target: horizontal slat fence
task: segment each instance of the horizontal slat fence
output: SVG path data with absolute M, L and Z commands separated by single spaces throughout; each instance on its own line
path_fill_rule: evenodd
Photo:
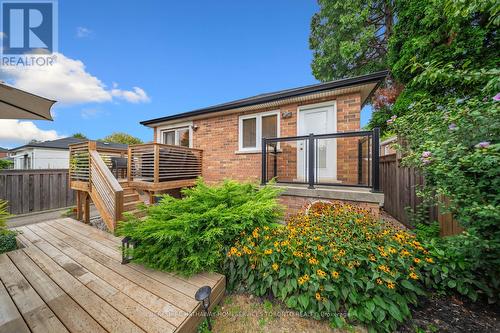
M 9 212 L 12 214 L 22 214 L 72 206 L 75 202 L 74 192 L 69 186 L 69 176 L 68 169 L 37 169 L 33 170 L 0 170 L 0 199 L 8 201 L 9 205 Z
M 418 169 L 400 166 L 396 154 L 392 154 L 380 157 L 380 181 L 381 189 L 384 193 L 384 209 L 391 215 L 408 227 L 414 227 L 411 223 L 408 209 L 415 212 L 423 199 L 417 196 L 417 191 L 421 186 L 425 184 L 425 179 Z M 463 231 L 456 220 L 454 220 L 451 214 L 441 214 L 437 205 L 428 209 L 428 221 L 438 221 L 441 229 L 441 236 L 453 235 Z

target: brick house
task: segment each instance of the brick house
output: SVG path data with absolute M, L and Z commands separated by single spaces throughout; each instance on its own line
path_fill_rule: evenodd
M 153 140 L 157 143 L 182 146 L 203 150 L 201 173 L 206 182 L 218 182 L 224 179 L 233 179 L 243 181 L 266 181 L 275 177 L 279 184 L 288 184 L 282 200 L 290 207 L 304 204 L 314 198 L 347 200 L 378 207 L 383 201 L 383 196 L 368 189 L 373 184 L 371 163 L 375 157 L 370 152 L 374 137 L 360 128 L 360 115 L 362 107 L 386 76 L 386 71 L 371 74 L 259 95 L 205 108 L 144 121 L 140 123 L 153 129 Z M 314 146 L 309 146 L 309 134 L 314 134 Z M 317 186 L 308 188 L 302 185 L 314 182 Z M 339 135 L 346 132 L 346 136 L 327 136 L 331 134 Z

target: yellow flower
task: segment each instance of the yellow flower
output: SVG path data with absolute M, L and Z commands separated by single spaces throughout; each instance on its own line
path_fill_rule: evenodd
M 301 285 L 305 283 L 305 280 L 301 277 L 299 277 L 298 280 L 298 284 Z
M 238 257 L 241 257 L 242 253 L 238 251 L 236 254 Z
M 230 252 L 232 254 L 236 254 L 238 251 L 239 250 L 235 247 L 231 247 Z
M 313 265 L 317 265 L 319 262 L 316 258 L 309 258 L 309 263 Z
M 321 299 L 321 294 L 318 292 L 316 292 L 315 297 L 319 302 Z
M 410 278 L 416 280 L 418 279 L 418 275 L 416 273 L 412 272 L 409 274 L 409 276 Z
M 378 285 L 382 285 L 383 283 L 382 279 L 378 278 L 377 277 L 376 282 Z
M 285 240 L 281 242 L 281 246 L 283 246 L 284 247 L 289 245 L 289 241 Z
M 405 249 L 401 251 L 401 255 L 404 256 L 408 256 L 411 254 Z
M 377 260 L 376 259 L 374 255 L 372 254 L 369 255 L 369 260 L 373 262 Z
M 294 251 L 293 254 L 294 256 L 299 257 L 303 257 L 303 253 L 300 251 Z
M 427 261 L 425 262 L 432 263 L 434 262 L 432 258 L 429 257 L 425 259 Z
M 265 229 L 263 230 L 269 230 L 269 227 L 267 226 L 262 227 Z
M 274 242 L 274 247 L 277 248 L 279 247 L 279 242 L 277 241 Z
M 252 233 L 252 234 L 254 238 L 258 238 L 259 237 L 258 228 L 256 228 Z
M 279 265 L 277 263 L 273 263 L 272 266 L 273 270 L 277 271 L 279 269 Z
M 388 282 L 387 284 L 387 288 L 392 289 L 396 288 L 395 287 L 395 284 L 391 282 Z
M 324 247 L 322 245 L 318 245 L 317 248 L 319 252 L 320 250 L 320 252 L 324 250 Z
M 269 255 L 273 253 L 273 250 L 271 249 L 267 249 L 263 252 L 267 255 Z
M 339 277 L 339 273 L 337 271 L 333 271 L 331 274 L 334 279 L 337 279 Z
M 316 272 L 317 274 L 320 278 L 324 278 L 327 274 L 323 271 L 320 269 L 319 268 Z
M 392 247 L 390 247 L 389 250 L 390 253 L 393 254 L 397 253 L 397 250 Z
M 414 258 L 414 262 L 417 264 L 420 263 L 421 260 L 418 258 Z

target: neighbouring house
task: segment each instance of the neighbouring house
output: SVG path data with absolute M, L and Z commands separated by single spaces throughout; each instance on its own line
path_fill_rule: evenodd
M 92 142 L 71 145 L 70 155 L 75 167 L 71 169 L 71 187 L 77 191 L 79 217 L 88 220 L 88 203 L 92 199 L 109 228 L 113 231 L 124 212 L 137 213 L 136 208 L 141 193 L 149 194 L 149 202 L 154 201 L 154 193 L 177 193 L 180 188 L 193 185 L 197 177 L 201 176 L 208 182 L 213 183 L 228 179 L 266 183 L 273 179 L 284 191 L 280 198 L 290 215 L 309 203 L 319 200 L 340 200 L 350 202 L 378 213 L 384 197 L 379 190 L 379 130 L 365 131 L 360 129 L 361 109 L 387 75 L 385 71 L 371 74 L 259 95 L 205 108 L 144 121 L 140 123 L 153 129 L 153 143 L 130 145 L 127 150 L 104 150 Z M 117 179 L 106 166 L 105 160 L 118 154 L 127 154 L 127 179 Z
M 1 159 L 5 158 L 9 156 L 9 150 L 5 148 L 0 147 L 0 159 Z
M 385 156 L 389 155 L 396 154 L 396 150 L 394 146 L 397 142 L 397 136 L 392 136 L 380 142 L 380 156 Z
M 10 150 L 10 156 L 14 162 L 13 169 L 69 169 L 69 145 L 84 142 L 82 139 L 70 137 L 60 139 L 41 142 L 33 142 Z M 102 147 L 119 148 L 126 149 L 127 145 L 112 143 L 98 142 L 98 145 Z

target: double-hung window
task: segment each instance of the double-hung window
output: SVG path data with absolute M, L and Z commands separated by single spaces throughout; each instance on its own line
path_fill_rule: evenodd
M 243 152 L 256 151 L 261 150 L 261 146 L 262 138 L 272 138 L 279 137 L 279 111 L 272 111 L 263 113 L 241 116 L 239 118 L 239 151 Z

